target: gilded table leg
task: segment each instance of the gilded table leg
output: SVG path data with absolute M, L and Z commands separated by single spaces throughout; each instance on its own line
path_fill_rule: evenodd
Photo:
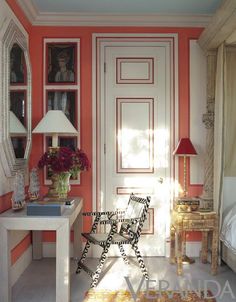
M 207 231 L 203 231 L 202 234 L 202 243 L 201 258 L 201 262 L 203 263 L 207 263 L 208 249 L 208 233 Z
M 175 263 L 175 229 L 173 225 L 172 225 L 170 229 L 170 263 L 173 264 Z
M 183 270 L 182 257 L 182 231 L 178 230 L 177 231 L 177 275 L 182 275 Z
M 212 275 L 216 275 L 217 274 L 218 264 L 218 242 L 219 238 L 218 229 L 218 222 L 216 219 L 216 225 L 213 231 L 212 242 L 212 256 L 211 271 Z
M 186 231 L 183 231 L 182 234 L 182 255 L 186 255 Z M 183 261 L 183 256 L 182 259 Z

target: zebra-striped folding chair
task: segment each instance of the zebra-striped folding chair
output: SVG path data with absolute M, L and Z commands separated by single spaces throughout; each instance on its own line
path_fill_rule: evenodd
M 138 248 L 138 243 L 141 233 L 144 221 L 145 221 L 150 202 L 150 197 L 142 198 L 131 194 L 128 203 L 127 209 L 123 211 L 91 212 L 83 213 L 84 216 L 94 216 L 95 218 L 90 233 L 81 233 L 87 240 L 86 244 L 81 257 L 78 263 L 76 273 L 79 273 L 82 269 L 89 274 L 92 279 L 91 288 L 96 287 L 99 279 L 100 274 L 108 253 L 109 249 L 112 244 L 118 245 L 122 258 L 127 265 L 129 262 L 125 253 L 123 244 L 130 244 L 135 253 L 141 270 L 146 280 L 149 278 L 143 259 Z M 84 263 L 88 250 L 91 245 L 91 243 L 100 246 L 103 250 L 95 272 L 92 272 Z M 100 224 L 110 224 L 110 231 L 107 233 L 97 233 L 97 226 Z M 121 223 L 120 229 L 118 232 L 118 224 Z M 122 216 L 122 218 L 118 218 Z

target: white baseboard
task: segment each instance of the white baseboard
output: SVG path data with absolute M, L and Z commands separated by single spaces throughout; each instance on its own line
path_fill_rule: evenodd
M 199 257 L 200 255 L 201 246 L 201 242 L 187 242 L 186 245 L 186 253 L 188 256 L 195 257 Z M 48 243 L 43 243 L 43 257 L 49 257 L 47 258 L 55 257 L 56 255 L 56 244 L 53 242 L 46 242 Z M 90 257 L 97 258 L 101 256 L 101 252 L 102 250 L 100 247 L 96 246 L 92 246 L 89 250 L 87 256 Z M 120 256 L 120 254 L 118 254 L 118 249 L 113 251 L 112 247 L 110 253 L 109 251 L 109 256 Z M 169 257 L 170 253 L 169 254 L 170 249 L 169 247 L 170 245 L 168 241 L 166 244 L 166 257 Z M 73 257 L 73 244 L 71 244 L 71 251 L 70 256 Z M 85 244 L 86 243 L 83 243 L 83 249 Z
M 201 242 L 187 242 L 186 245 L 186 254 L 191 257 L 200 257 L 201 246 Z
M 186 254 L 189 256 L 196 258 L 200 257 L 201 246 L 201 242 L 197 241 L 198 242 L 187 242 L 186 245 Z M 170 241 L 166 242 L 166 257 L 170 257 Z
M 29 247 L 21 256 L 14 264 L 15 265 L 11 266 L 10 275 L 11 273 L 11 286 L 13 286 L 20 276 L 28 266 L 31 263 L 32 259 L 32 246 L 29 246 Z
M 43 243 L 43 257 L 49 258 L 53 258 L 56 257 L 56 243 L 54 242 L 45 242 L 47 243 Z M 73 257 L 73 243 L 71 243 L 70 248 L 70 257 Z M 88 253 L 88 257 L 91 257 L 91 248 Z M 85 245 L 85 243 L 84 242 L 83 245 L 83 249 Z

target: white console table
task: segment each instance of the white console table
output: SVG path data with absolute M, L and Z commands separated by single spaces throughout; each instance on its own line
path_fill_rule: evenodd
M 75 202 L 73 206 L 65 209 L 62 216 L 26 216 L 26 209 L 16 212 L 11 209 L 1 214 L 0 215 L 0 293 L 0 301 L 11 302 L 11 288 L 10 271 L 11 263 L 9 243 L 9 230 L 34 230 L 38 231 L 47 230 L 56 230 L 56 302 L 70 302 L 70 231 L 73 225 L 74 231 L 74 257 L 80 257 L 82 250 L 81 232 L 82 230 L 82 212 L 83 202 L 82 198 L 75 198 Z

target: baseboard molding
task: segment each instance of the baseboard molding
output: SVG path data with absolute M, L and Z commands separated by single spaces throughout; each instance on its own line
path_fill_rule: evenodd
M 14 265 L 11 266 L 10 275 L 11 273 L 11 286 L 13 286 L 17 281 L 21 275 L 31 262 L 32 260 L 32 246 L 29 246 L 29 247 L 14 264 Z
M 190 241 L 186 243 L 186 254 L 189 256 L 196 258 L 200 257 L 201 246 L 201 242 L 195 241 L 197 242 Z M 166 242 L 166 257 L 170 257 L 170 241 Z
M 196 257 L 196 258 L 200 256 L 201 244 L 201 242 L 187 242 L 186 245 L 186 254 L 192 257 Z M 55 242 L 45 242 L 47 243 L 43 243 L 43 257 L 45 257 L 52 258 L 56 256 L 56 246 Z M 92 246 L 89 250 L 87 255 L 88 257 L 97 258 L 101 256 L 101 247 L 97 246 Z M 118 250 L 117 247 L 112 248 L 111 246 L 111 250 L 109 252 L 109 256 L 113 257 L 117 256 L 121 256 L 120 255 Z M 166 255 L 159 255 L 162 256 L 169 257 L 169 241 L 166 245 Z M 73 245 L 71 242 L 71 251 L 70 256 L 73 257 Z M 83 248 L 85 244 L 86 243 L 83 243 Z
M 201 242 L 187 242 L 186 245 L 186 253 L 188 256 L 195 257 L 200 257 L 201 246 Z
M 45 243 L 44 241 L 43 246 L 43 257 L 49 258 L 53 258 L 56 257 L 56 243 L 54 242 L 47 242 Z M 70 248 L 70 257 L 73 257 L 73 243 L 71 243 Z M 91 255 L 91 250 L 89 250 L 88 255 L 88 257 L 91 257 L 92 253 Z M 84 242 L 83 245 L 83 249 L 85 245 L 85 243 Z

